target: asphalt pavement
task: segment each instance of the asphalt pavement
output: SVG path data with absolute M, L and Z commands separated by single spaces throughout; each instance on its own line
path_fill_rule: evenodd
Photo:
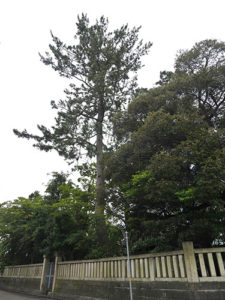
M 0 299 L 3 300 L 43 300 L 44 298 L 29 296 L 17 293 L 13 293 L 6 291 L 4 291 L 0 290 Z

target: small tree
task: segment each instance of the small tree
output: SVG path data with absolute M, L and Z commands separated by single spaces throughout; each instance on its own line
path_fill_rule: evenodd
M 106 139 L 111 132 L 112 122 L 112 118 L 115 113 L 121 110 L 131 96 L 136 86 L 137 78 L 136 73 L 142 66 L 141 61 L 141 57 L 148 53 L 151 43 L 143 44 L 142 40 L 138 42 L 138 34 L 140 27 L 129 30 L 127 24 L 112 32 L 108 32 L 108 19 L 102 16 L 95 24 L 90 26 L 88 17 L 83 14 L 80 18 L 78 15 L 77 32 L 74 39 L 78 42 L 74 45 L 66 45 L 58 38 L 52 34 L 53 44 L 50 45 L 51 54 L 46 52 L 45 56 L 40 55 L 42 62 L 50 66 L 62 76 L 74 80 L 69 89 L 65 90 L 66 96 L 66 100 L 60 100 L 57 104 L 52 100 L 52 108 L 57 109 L 56 125 L 49 129 L 44 126 L 37 125 L 42 135 L 34 135 L 29 133 L 25 130 L 21 132 L 15 129 L 14 132 L 17 136 L 36 140 L 34 146 L 42 150 L 48 151 L 54 149 L 70 163 L 80 159 L 83 154 L 90 158 L 96 157 L 96 167 L 97 171 L 96 184 L 96 203 L 97 229 L 100 242 L 105 238 L 104 214 L 105 198 L 104 176 L 103 153 L 109 149 Z

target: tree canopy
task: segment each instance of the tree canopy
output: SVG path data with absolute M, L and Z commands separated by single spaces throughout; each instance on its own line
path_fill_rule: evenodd
M 96 232 L 94 229 L 95 220 L 93 191 L 84 190 L 75 185 L 69 180 L 65 174 L 55 172 L 47 185 L 44 195 L 37 192 L 32 193 L 28 198 L 20 197 L 16 200 L 3 203 L 0 206 L 0 265 L 19 264 L 38 263 L 43 260 L 43 254 L 47 255 L 50 259 L 54 259 L 55 252 L 59 253 L 63 260 L 67 260 L 102 257 L 110 254 L 105 252 L 98 246 Z M 121 234 L 113 224 L 107 223 L 109 238 L 112 245 L 110 255 L 121 254 L 121 249 L 119 240 Z
M 192 240 L 196 247 L 207 247 L 225 244 L 225 126 L 224 117 L 225 43 L 214 40 L 207 40 L 197 43 L 189 50 L 181 50 L 176 58 L 174 72 L 162 71 L 159 80 L 153 88 L 137 88 L 129 105 L 125 105 L 134 86 L 133 81 L 125 77 L 127 84 L 120 89 L 126 91 L 121 99 L 116 96 L 121 82 L 107 90 L 106 84 L 116 79 L 116 65 L 111 64 L 111 49 L 114 45 L 122 56 L 122 45 L 126 38 L 121 36 L 122 32 L 137 42 L 138 28 L 130 32 L 126 26 L 120 30 L 109 34 L 102 46 L 109 55 L 109 70 L 103 73 L 85 57 L 83 66 L 93 71 L 85 80 L 91 84 L 90 99 L 88 97 L 88 87 L 80 94 L 86 83 L 81 83 L 74 92 L 74 84 L 67 94 L 67 99 L 51 105 L 58 110 L 57 125 L 50 130 L 40 126 L 42 137 L 16 131 L 19 136 L 35 139 L 39 148 L 46 150 L 55 149 L 70 161 L 79 157 L 77 149 L 82 146 L 90 157 L 97 156 L 96 163 L 85 163 L 78 167 L 81 176 L 79 180 L 81 187 L 75 185 L 63 174 L 54 173 L 44 195 L 35 192 L 27 198 L 19 198 L 12 202 L 2 204 L 0 208 L 0 254 L 5 262 L 18 256 L 25 262 L 38 260 L 41 252 L 51 255 L 57 250 L 65 259 L 80 258 L 93 258 L 102 256 L 123 254 L 123 239 L 120 229 L 122 225 L 130 232 L 131 252 L 135 254 L 151 251 L 162 251 L 180 248 L 183 241 Z M 108 21 L 102 17 L 94 26 L 89 26 L 87 16 L 82 16 L 78 21 L 78 35 L 80 42 L 71 48 L 63 44 L 53 36 L 55 46 L 50 47 L 54 57 L 47 55 L 41 59 L 64 76 L 72 77 L 72 70 L 79 75 L 68 51 L 79 54 L 84 53 L 91 56 L 91 52 L 103 67 L 107 60 L 107 55 L 97 58 L 89 47 L 85 50 L 79 48 L 82 43 L 86 44 L 100 38 L 99 30 L 106 32 Z M 111 250 L 99 245 L 99 233 L 107 234 Z M 97 83 L 105 89 L 103 102 L 98 103 Z M 100 111 L 92 109 L 101 107 L 101 103 L 105 103 L 102 124 L 98 119 Z M 136 61 L 140 62 L 140 56 L 148 51 L 149 46 L 139 45 L 135 48 L 143 51 Z M 106 143 L 106 139 L 111 133 L 114 137 L 112 148 Z M 105 224 L 98 221 L 105 207 Z M 92 144 L 91 148 L 86 147 L 81 138 L 87 139 Z M 133 59 L 132 52 L 124 52 L 126 59 Z M 89 133 L 99 134 L 99 127 L 102 131 L 95 141 Z M 137 71 L 141 65 L 137 65 L 135 69 L 127 69 L 126 77 L 130 71 Z M 90 112 L 93 118 L 85 119 L 84 115 Z M 102 149 L 99 153 L 97 145 L 101 139 Z M 96 230 L 96 224 L 100 225 L 101 231 Z M 61 143 L 63 148 L 58 147 L 56 143 Z M 110 102 L 112 110 L 107 106 Z M 116 100 L 120 102 L 117 108 Z M 63 152 L 72 154 L 67 156 Z
M 175 62 L 175 72 L 162 72 L 158 87 L 153 88 L 132 101 L 127 110 L 116 115 L 114 119 L 114 128 L 121 146 L 107 158 L 106 176 L 122 195 L 120 199 L 123 205 L 117 201 L 111 204 L 117 209 L 123 210 L 124 219 L 129 229 L 133 234 L 133 252 L 180 247 L 182 240 L 193 240 L 197 246 L 203 247 L 224 242 L 224 219 L 225 185 L 224 168 L 225 134 L 223 122 L 224 118 L 224 64 L 225 44 L 214 40 L 207 40 L 196 44 L 191 50 L 181 51 Z

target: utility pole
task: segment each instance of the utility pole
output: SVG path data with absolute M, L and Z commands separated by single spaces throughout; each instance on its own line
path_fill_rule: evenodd
M 130 296 L 130 300 L 133 300 L 132 285 L 132 281 L 130 262 L 129 248 L 128 237 L 128 233 L 126 230 L 125 235 L 126 242 L 127 252 L 127 262 L 128 274 L 129 282 Z

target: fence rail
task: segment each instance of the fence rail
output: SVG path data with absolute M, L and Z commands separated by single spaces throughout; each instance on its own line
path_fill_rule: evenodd
M 215 281 L 220 280 L 225 281 L 225 269 L 224 265 L 225 259 L 225 247 L 220 247 L 222 248 L 217 248 L 195 249 L 194 252 L 195 254 L 198 270 L 199 281 Z
M 175 251 L 158 254 L 151 254 L 135 256 L 130 256 L 131 270 L 131 277 L 135 280 L 183 280 L 187 279 L 184 262 L 184 255 L 183 251 Z M 128 275 L 127 261 L 126 257 L 118 257 L 114 258 L 111 258 L 95 260 L 83 261 L 59 262 L 57 268 L 57 278 L 64 279 L 100 279 L 127 280 L 129 276 Z
M 193 249 L 193 242 L 183 242 L 183 250 L 160 253 L 154 253 L 142 255 L 130 256 L 131 274 L 128 274 L 127 261 L 127 257 L 118 257 L 90 260 L 71 261 L 61 262 L 58 256 L 55 262 L 55 269 L 53 290 L 56 279 L 75 280 L 129 280 L 130 276 L 132 280 L 143 281 L 181 281 L 192 282 L 215 281 L 225 281 L 225 247 L 201 249 Z M 46 263 L 41 264 L 5 267 L 2 277 L 21 277 L 42 278 L 45 273 L 45 267 Z
M 37 278 L 41 278 L 42 274 L 43 264 L 34 264 L 30 265 L 25 265 L 9 266 L 5 267 L 2 275 L 0 276 L 5 277 L 22 277 Z

